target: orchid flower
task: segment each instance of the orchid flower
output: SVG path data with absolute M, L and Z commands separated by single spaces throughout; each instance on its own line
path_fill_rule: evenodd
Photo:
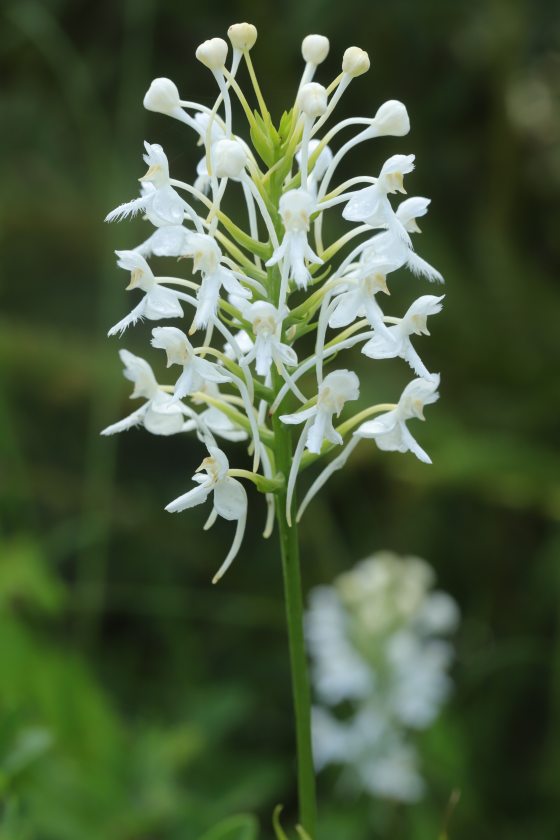
M 362 353 L 372 359 L 382 359 L 400 357 L 405 360 L 419 377 L 428 379 L 432 376 L 424 365 L 413 346 L 410 339 L 411 335 L 430 335 L 427 326 L 427 317 L 440 312 L 442 308 L 441 302 L 444 296 L 425 295 L 417 299 L 409 308 L 402 319 L 396 324 L 390 327 L 382 333 L 377 333 L 362 348 Z
M 222 264 L 222 253 L 214 238 L 206 234 L 192 234 L 188 243 L 188 248 L 184 255 L 192 257 L 193 261 L 193 270 L 201 273 L 203 279 L 197 292 L 198 304 L 192 327 L 193 331 L 207 326 L 210 320 L 216 316 L 222 286 L 231 294 L 246 299 L 251 297 L 251 292 L 242 285 L 235 276 L 233 272 Z
M 124 366 L 124 376 L 135 385 L 130 399 L 144 398 L 145 402 L 141 407 L 123 419 L 105 428 L 100 434 L 111 435 L 141 425 L 152 434 L 168 436 L 190 429 L 190 424 L 184 418 L 196 416 L 194 412 L 181 403 L 173 399 L 171 395 L 160 388 L 150 365 L 142 358 L 134 355 L 127 350 L 121 349 L 119 354 Z
M 183 316 L 183 311 L 176 292 L 159 284 L 146 260 L 138 253 L 134 251 L 117 251 L 118 261 L 119 266 L 131 272 L 131 278 L 127 290 L 138 288 L 146 293 L 138 305 L 126 316 L 109 330 L 108 335 L 122 334 L 127 327 L 141 319 L 158 320 L 165 318 L 174 318 Z
M 213 492 L 213 508 L 205 526 L 205 530 L 212 526 L 219 515 L 229 521 L 238 521 L 233 542 L 228 555 L 211 582 L 216 583 L 230 566 L 239 551 L 245 529 L 248 503 L 246 491 L 240 482 L 229 475 L 229 463 L 225 454 L 216 446 L 208 445 L 209 454 L 201 463 L 192 478 L 198 486 L 175 499 L 166 506 L 165 510 L 172 513 L 177 512 L 203 504 Z
M 397 451 L 402 453 L 410 451 L 420 460 L 426 463 L 431 463 L 430 457 L 420 446 L 410 433 L 406 424 L 409 419 L 416 418 L 424 421 L 423 407 L 436 402 L 439 396 L 437 390 L 440 379 L 439 374 L 433 374 L 429 380 L 418 378 L 409 383 L 403 391 L 396 407 L 388 412 L 381 414 L 373 420 L 366 421 L 353 433 L 356 438 L 374 439 L 379 449 L 386 451 Z
M 175 385 L 174 392 L 174 399 L 178 400 L 201 389 L 205 382 L 222 383 L 230 381 L 230 377 L 226 375 L 215 364 L 197 356 L 194 348 L 185 334 L 179 329 L 175 327 L 157 327 L 152 330 L 152 346 L 166 351 L 168 361 L 167 366 L 178 364 L 183 366 L 183 371 Z
M 268 268 L 282 262 L 286 284 L 291 276 L 294 280 L 298 289 L 306 289 L 311 276 L 306 264 L 306 260 L 316 264 L 321 264 L 322 260 L 318 257 L 309 245 L 307 235 L 310 225 L 310 217 L 315 208 L 315 201 L 312 194 L 302 189 L 294 189 L 283 194 L 279 203 L 279 211 L 285 230 L 285 234 L 281 243 L 266 264 Z

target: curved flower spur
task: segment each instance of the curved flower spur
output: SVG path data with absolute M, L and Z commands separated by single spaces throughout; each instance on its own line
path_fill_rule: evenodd
M 307 683 L 301 626 L 302 610 L 295 508 L 297 482 L 302 469 L 336 452 L 313 483 L 298 510 L 298 520 L 316 492 L 365 437 L 375 441 L 380 450 L 409 451 L 427 463 L 430 459 L 408 430 L 407 421 L 423 417 L 422 407 L 436 401 L 439 376 L 430 372 L 420 358 L 421 341 L 411 338 L 427 334 L 427 318 L 441 310 L 443 296 L 421 294 L 404 312 L 387 315 L 379 293 L 389 294 L 392 273 L 405 266 L 416 276 L 441 283 L 441 274 L 416 253 L 412 236 L 419 233 L 417 219 L 427 213 L 429 199 L 416 195 L 394 204 L 394 195 L 402 194 L 414 168 L 413 154 L 395 154 L 379 166 L 377 175 L 359 175 L 336 184 L 337 167 L 354 146 L 380 136 L 405 136 L 410 128 L 406 106 L 393 100 L 381 104 L 373 116 L 351 117 L 328 127 L 336 106 L 348 86 L 371 66 L 367 52 L 352 46 L 343 54 L 341 72 L 324 87 L 313 78 L 329 52 L 329 40 L 321 35 L 306 36 L 301 47 L 305 65 L 292 106 L 275 126 L 260 88 L 250 54 L 258 35 L 254 26 L 242 22 L 227 30 L 233 53 L 224 39 L 214 37 L 199 46 L 195 57 L 214 74 L 218 95 L 212 108 L 182 98 L 173 80 L 156 78 L 143 98 L 145 108 L 183 122 L 204 150 L 191 183 L 172 177 L 165 151 L 157 144 L 145 143 L 147 171 L 140 179 L 140 194 L 108 214 L 108 222 L 141 213 L 152 229 L 141 244 L 117 253 L 118 265 L 131 272 L 129 289 L 144 296 L 109 332 L 112 336 L 145 319 L 154 322 L 151 344 L 167 354 L 168 368 L 182 370 L 170 383 L 160 384 L 147 362 L 121 350 L 126 376 L 136 384 L 133 395 L 147 401 L 129 417 L 105 429 L 106 435 L 140 425 L 156 435 L 194 432 L 209 451 L 194 479 L 199 485 L 166 506 L 174 512 L 202 503 L 212 492 L 215 503 L 206 528 L 220 515 L 237 523 L 233 545 L 214 580 L 219 579 L 240 548 L 247 517 L 247 497 L 239 479 L 252 481 L 267 499 L 266 537 L 278 523 L 284 570 L 296 708 L 302 824 L 311 835 L 314 831 Z M 351 413 L 352 404 L 359 399 L 360 383 L 350 364 L 358 349 L 370 360 L 401 359 L 416 375 L 397 402 L 381 403 Z M 216 441 L 217 437 L 248 445 L 253 469 L 232 469 Z M 323 242 L 323 218 L 330 211 L 351 224 L 343 236 L 328 244 Z M 190 269 L 184 277 L 158 273 L 157 257 L 175 257 Z M 228 190 L 236 190 L 245 206 L 244 218 L 232 218 L 222 207 Z M 257 107 L 254 111 L 237 79 L 243 61 Z M 246 118 L 248 139 L 234 132 L 234 98 Z

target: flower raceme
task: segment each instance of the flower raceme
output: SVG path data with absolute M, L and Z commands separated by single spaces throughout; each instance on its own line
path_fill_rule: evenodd
M 152 321 L 151 345 L 166 354 L 172 381 L 161 385 L 147 361 L 121 349 L 125 376 L 135 384 L 132 397 L 145 400 L 132 414 L 103 430 L 107 435 L 141 425 L 153 434 L 168 435 L 194 432 L 208 452 L 194 478 L 197 485 L 166 506 L 171 513 L 214 500 L 207 527 L 219 516 L 237 523 L 233 544 L 214 581 L 220 578 L 240 549 L 247 517 L 247 496 L 239 478 L 253 482 L 267 501 L 265 536 L 271 535 L 275 513 L 291 523 L 298 476 L 310 465 L 335 453 L 310 487 L 299 508 L 298 519 L 321 486 L 363 439 L 372 439 L 381 451 L 411 452 L 424 462 L 431 461 L 408 429 L 409 420 L 423 419 L 423 407 L 436 401 L 439 375 L 430 372 L 418 353 L 429 317 L 441 311 L 443 295 L 421 294 L 404 313 L 386 314 L 385 301 L 395 272 L 407 268 L 414 276 L 441 283 L 441 274 L 416 253 L 417 219 L 426 215 L 430 199 L 413 195 L 395 204 L 395 197 L 404 193 L 416 161 L 413 154 L 394 154 L 379 165 L 376 176 L 367 174 L 336 182 L 339 164 L 356 145 L 381 136 L 406 136 L 410 127 L 406 106 L 394 99 L 380 105 L 375 114 L 328 125 L 346 88 L 370 68 L 368 54 L 352 46 L 343 55 L 341 73 L 325 87 L 314 78 L 329 52 L 328 38 L 309 34 L 301 44 L 305 67 L 291 107 L 274 126 L 249 55 L 257 40 L 256 27 L 242 22 L 227 30 L 233 54 L 225 40 L 216 37 L 200 45 L 195 57 L 214 74 L 218 97 L 211 108 L 183 98 L 173 80 L 155 78 L 144 97 L 145 109 L 182 121 L 204 151 L 191 182 L 172 177 L 167 156 L 160 145 L 146 142 L 139 195 L 110 212 L 108 222 L 141 214 L 151 228 L 141 243 L 117 252 L 118 265 L 131 273 L 128 289 L 142 298 L 108 333 L 121 335 L 140 320 Z M 416 374 L 396 403 L 381 403 L 350 413 L 351 404 L 360 398 L 360 381 L 351 366 L 351 351 L 357 347 L 370 360 L 400 359 Z M 231 468 L 216 439 L 245 444 L 252 456 L 252 470 Z M 329 245 L 323 243 L 323 219 L 328 212 L 350 227 Z M 224 195 L 233 189 L 246 209 L 235 220 L 224 210 Z M 187 276 L 169 276 L 156 265 L 159 258 L 177 257 Z M 237 79 L 244 62 L 258 109 L 252 108 Z M 234 132 L 234 108 L 241 108 L 248 126 L 248 140 Z M 350 136 L 340 144 L 339 132 Z

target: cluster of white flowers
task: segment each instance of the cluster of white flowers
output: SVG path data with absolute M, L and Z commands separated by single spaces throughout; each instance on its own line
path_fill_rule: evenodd
M 381 552 L 358 564 L 353 570 L 338 577 L 332 587 L 323 586 L 312 590 L 306 626 L 307 641 L 312 660 L 312 678 L 318 702 L 313 715 L 313 740 L 315 760 L 318 769 L 333 763 L 345 767 L 349 787 L 362 789 L 369 794 L 405 802 L 413 802 L 422 796 L 424 786 L 419 770 L 418 754 L 411 736 L 413 731 L 425 729 L 433 723 L 452 686 L 447 672 L 452 656 L 452 646 L 440 637 L 454 631 L 460 615 L 454 600 L 444 592 L 432 590 L 434 579 L 433 571 L 424 561 L 411 557 L 401 558 L 389 552 Z M 345 716 L 337 715 L 339 704 L 345 704 Z
M 396 100 L 383 103 L 373 117 L 348 118 L 321 132 L 347 86 L 370 67 L 367 53 L 355 46 L 345 50 L 341 72 L 326 88 L 312 79 L 330 50 L 327 37 L 308 35 L 301 44 L 305 66 L 293 106 L 274 127 L 257 81 L 250 54 L 258 36 L 254 26 L 244 23 L 229 27 L 232 58 L 226 41 L 216 37 L 200 45 L 195 55 L 215 76 L 218 96 L 212 108 L 182 98 L 173 80 L 155 78 L 144 97 L 144 107 L 185 123 L 204 149 L 193 185 L 171 177 L 167 156 L 160 145 L 145 143 L 146 172 L 140 179 L 140 195 L 112 210 L 108 222 L 141 213 L 153 230 L 138 246 L 116 252 L 119 266 L 131 273 L 128 288 L 142 295 L 132 310 L 108 331 L 119 335 L 136 322 L 187 319 L 186 330 L 170 325 L 153 327 L 151 345 L 166 352 L 168 366 L 181 371 L 169 384 L 161 384 L 147 361 L 121 350 L 126 375 L 134 384 L 133 397 L 145 400 L 141 408 L 103 431 L 107 435 L 142 424 L 150 433 L 168 435 L 194 431 L 209 451 L 201 465 L 207 477 L 194 476 L 200 485 L 167 506 L 173 512 L 202 503 L 213 490 L 215 503 L 207 527 L 220 515 L 237 523 L 234 545 L 214 579 L 218 580 L 238 551 L 246 521 L 247 498 L 237 478 L 250 479 L 266 496 L 268 508 L 265 536 L 272 532 L 276 493 L 283 493 L 286 519 L 290 525 L 296 479 L 302 470 L 337 447 L 344 447 L 314 482 L 298 510 L 298 518 L 332 471 L 341 467 L 361 438 L 373 439 L 381 450 L 411 452 L 426 463 L 431 460 L 407 429 L 409 419 L 423 418 L 422 407 L 437 400 L 438 374 L 428 372 L 411 339 L 427 332 L 427 317 L 440 311 L 443 296 L 421 295 L 401 318 L 385 315 L 377 299 L 380 292 L 388 293 L 388 276 L 404 266 L 431 281 L 442 281 L 439 273 L 415 253 L 411 234 L 419 232 L 417 219 L 427 213 L 429 199 L 414 196 L 393 207 L 389 196 L 405 192 L 402 178 L 413 170 L 414 155 L 395 154 L 381 165 L 378 176 L 357 176 L 331 187 L 340 161 L 359 143 L 385 135 L 401 137 L 410 131 L 406 107 Z M 359 399 L 359 377 L 346 366 L 323 373 L 340 353 L 356 346 L 370 359 L 402 358 L 416 375 L 396 402 L 370 406 L 335 426 L 347 403 Z M 278 474 L 278 423 L 302 425 L 288 474 Z M 252 470 L 231 469 L 215 438 L 246 442 L 253 459 Z M 327 248 L 323 246 L 323 215 L 333 208 L 353 226 Z M 164 257 L 190 260 L 188 277 L 162 275 L 147 261 Z M 246 206 L 246 222 L 231 219 L 221 205 L 230 184 Z M 233 97 L 239 102 L 249 125 L 251 145 L 233 132 Z M 253 111 L 236 79 L 243 58 L 259 108 Z M 354 134 L 334 152 L 330 144 L 346 129 Z M 294 348 L 302 337 L 306 355 Z

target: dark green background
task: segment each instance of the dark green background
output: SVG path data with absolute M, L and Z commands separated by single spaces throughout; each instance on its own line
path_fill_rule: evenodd
M 141 109 L 142 96 L 153 76 L 173 77 L 185 97 L 212 104 L 214 80 L 193 58 L 198 42 L 224 33 L 231 22 L 248 19 L 260 29 L 253 57 L 274 117 L 291 104 L 301 67 L 299 44 L 305 34 L 318 31 L 331 37 L 331 54 L 316 78 L 328 82 L 337 72 L 342 51 L 353 42 L 369 50 L 373 69 L 350 86 L 338 115 L 370 115 L 389 97 L 406 102 L 413 126 L 409 137 L 367 144 L 348 157 L 345 172 L 374 174 L 388 154 L 415 152 L 418 170 L 406 179 L 409 192 L 434 199 L 417 248 L 447 277 L 445 309 L 420 347 L 429 369 L 442 371 L 441 400 L 413 430 L 435 461 L 429 468 L 408 455 L 382 454 L 366 444 L 312 506 L 302 528 L 305 586 L 323 583 L 380 547 L 420 555 L 434 565 L 441 585 L 459 602 L 464 619 L 457 640 L 454 697 L 439 722 L 420 742 L 430 795 L 413 809 L 340 798 L 334 774 L 320 777 L 321 840 L 436 840 L 453 790 L 462 790 L 448 834 L 457 840 L 554 840 L 560 826 L 560 647 L 558 617 L 560 585 L 560 486 L 558 361 L 560 124 L 560 11 L 554 2 L 464 1 L 256 3 L 5 1 L 0 5 L 0 471 L 0 784 L 2 840 L 192 840 L 230 813 L 258 812 L 266 839 L 274 804 L 284 802 L 287 826 L 295 817 L 291 707 L 279 564 L 274 541 L 262 542 L 263 500 L 251 495 L 250 523 L 242 553 L 219 588 L 209 584 L 232 535 L 227 522 L 202 535 L 204 510 L 169 518 L 162 506 L 188 487 L 202 448 L 193 439 L 162 439 L 135 430 L 115 439 L 99 438 L 98 431 L 131 409 L 116 351 L 119 345 L 146 355 L 149 325 L 130 330 L 121 342 L 105 338 L 107 328 L 127 311 L 123 272 L 115 267 L 112 250 L 136 245 L 146 229 L 141 222 L 104 226 L 105 212 L 136 193 L 143 139 L 164 144 L 174 175 L 189 180 L 200 155 L 187 128 Z M 400 363 L 359 363 L 363 403 L 397 396 L 408 375 Z M 391 303 L 392 314 L 432 287 L 404 275 Z M 230 840 L 253 837 L 247 822 Z

